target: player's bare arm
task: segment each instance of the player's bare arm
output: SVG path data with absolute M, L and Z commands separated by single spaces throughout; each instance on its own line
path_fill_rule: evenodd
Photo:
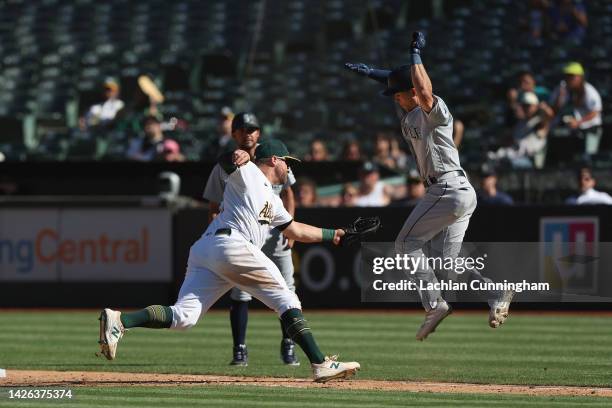
M 280 196 L 284 206 L 288 213 L 293 217 L 295 216 L 295 196 L 291 186 L 286 186 L 281 192 Z M 292 248 L 294 244 L 294 240 L 289 239 L 287 244 L 289 248 Z
M 420 51 L 424 48 L 426 43 L 424 34 L 421 32 L 413 32 L 413 40 L 411 44 L 411 76 L 413 85 L 421 108 L 428 113 L 433 109 L 434 101 L 432 85 L 431 81 L 420 58 Z
M 336 246 L 340 243 L 341 239 L 345 234 L 345 231 L 341 229 L 324 229 L 293 221 L 288 227 L 283 230 L 283 234 L 289 239 L 292 239 L 296 241 L 307 243 L 313 243 L 327 241 L 333 242 Z
M 291 186 L 286 186 L 282 191 L 280 195 L 282 201 L 285 208 L 290 215 L 293 216 L 295 215 L 295 196 Z
M 212 202 L 209 202 L 208 215 L 208 221 L 209 223 L 219 214 L 220 210 L 220 203 L 214 202 L 210 201 Z

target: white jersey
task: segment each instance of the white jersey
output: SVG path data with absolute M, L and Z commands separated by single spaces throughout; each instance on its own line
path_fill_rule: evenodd
M 268 237 L 271 228 L 288 224 L 292 221 L 292 217 L 285 209 L 279 196 L 274 193 L 273 186 L 257 166 L 250 161 L 231 173 L 227 179 L 222 199 L 223 203 L 223 211 L 214 219 L 205 232 L 213 232 L 222 228 L 230 228 L 241 233 L 245 238 L 260 249 Z
M 222 204 L 225 185 L 229 176 L 225 170 L 217 163 L 213 168 L 206 184 L 203 194 L 203 198 L 210 201 Z M 274 194 L 280 195 L 283 189 L 290 187 L 296 183 L 295 177 L 290 168 L 288 170 L 288 181 L 283 185 L 273 185 Z

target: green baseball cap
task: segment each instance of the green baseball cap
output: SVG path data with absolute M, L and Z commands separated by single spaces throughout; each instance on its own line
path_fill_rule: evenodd
M 269 158 L 275 156 L 285 160 L 291 160 L 296 162 L 300 162 L 300 160 L 294 157 L 290 156 L 287 148 L 284 143 L 277 139 L 268 139 L 257 146 L 255 153 L 255 159 L 262 159 Z

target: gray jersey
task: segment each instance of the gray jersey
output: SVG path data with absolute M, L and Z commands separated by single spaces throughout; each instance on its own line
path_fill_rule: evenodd
M 443 100 L 439 97 L 434 95 L 434 106 L 428 114 L 418 106 L 409 113 L 397 106 L 397 112 L 400 119 L 403 136 L 409 145 L 421 176 L 424 180 L 430 177 L 438 177 L 442 174 L 450 171 L 461 170 L 458 153 L 453 140 L 453 118 Z

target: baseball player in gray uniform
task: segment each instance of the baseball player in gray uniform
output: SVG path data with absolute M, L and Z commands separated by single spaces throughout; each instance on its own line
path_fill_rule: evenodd
M 200 239 L 193 244 L 190 250 L 186 275 L 175 304 L 171 306 L 153 305 L 133 313 L 123 313 L 107 308 L 102 311 L 100 317 L 99 342 L 102 354 L 109 360 L 115 359 L 118 344 L 126 329 L 134 327 L 161 328 L 184 330 L 191 328 L 221 296 L 233 287 L 238 287 L 256 297 L 278 314 L 286 332 L 303 350 L 311 362 L 314 380 L 320 382 L 353 376 L 361 365 L 356 362 L 339 362 L 336 357 L 326 357 L 319 348 L 301 310 L 301 303 L 294 291 L 290 290 L 277 267 L 261 250 L 272 228 L 280 229 L 287 238 L 308 243 L 329 241 L 337 245 L 349 234 L 342 229 L 324 229 L 293 221 L 293 217 L 286 211 L 280 198 L 273 192 L 272 185 L 287 183 L 288 162 L 296 159 L 290 156 L 284 144 L 277 140 L 269 140 L 258 146 L 255 153 L 256 163 L 250 162 L 250 153 L 237 149 L 232 155 L 233 170 L 229 169 L 223 197 L 223 209 L 208 227 Z
M 395 245 L 397 253 L 406 253 L 416 257 L 427 255 L 431 257 L 457 257 L 471 216 L 476 207 L 476 194 L 460 164 L 458 152 L 453 142 L 453 118 L 443 100 L 438 96 L 433 94 L 431 81 L 422 63 L 420 54 L 426 43 L 424 33 L 414 32 L 411 47 L 411 64 L 401 66 L 390 71 L 371 68 L 364 64 L 346 63 L 345 68 L 386 84 L 383 95 L 393 97 L 400 122 L 403 136 L 410 147 L 419 172 L 427 188 L 426 194 L 410 214 L 396 239 Z M 418 290 L 426 313 L 425 319 L 416 335 L 416 340 L 423 340 L 434 331 L 440 322 L 451 313 L 451 308 L 442 297 L 440 290 Z M 490 305 L 489 325 L 495 329 L 507 319 L 510 304 L 514 291 L 484 293 Z M 418 270 L 409 278 L 426 283 L 438 283 L 434 270 L 427 267 Z M 470 279 L 489 281 L 477 272 L 470 271 Z
M 230 365 L 248 366 L 248 352 L 246 344 L 246 336 L 248 320 L 248 304 L 252 298 L 249 293 L 238 288 L 233 288 L 230 294 L 231 301 L 230 314 L 230 319 L 233 341 L 233 355 Z M 290 290 L 295 291 L 294 278 L 294 268 L 292 258 L 292 241 L 288 240 L 278 229 L 272 229 L 262 249 L 265 254 L 273 261 L 280 271 Z M 212 170 L 205 187 L 203 196 L 209 203 L 209 223 L 219 214 L 225 187 L 228 177 L 227 169 L 232 167 L 231 158 L 231 152 L 220 156 L 219 162 Z M 260 125 L 254 113 L 238 113 L 233 119 L 231 128 L 232 136 L 238 148 L 253 155 L 260 136 Z M 295 202 L 291 186 L 295 183 L 295 177 L 289 168 L 286 184 L 272 186 L 274 193 L 280 196 L 287 211 L 293 216 L 295 209 Z M 280 348 L 280 356 L 284 364 L 298 366 L 299 362 L 295 350 L 295 345 L 284 331 L 281 323 L 282 338 Z

